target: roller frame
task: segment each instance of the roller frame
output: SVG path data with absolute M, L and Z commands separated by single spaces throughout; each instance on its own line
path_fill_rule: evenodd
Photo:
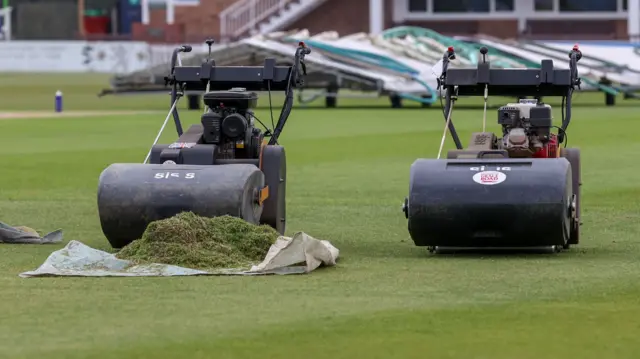
M 311 51 L 302 41 L 296 49 L 292 66 L 276 66 L 276 59 L 266 59 L 263 66 L 216 66 L 215 61 L 209 57 L 201 66 L 181 66 L 180 54 L 192 51 L 189 45 L 180 46 L 173 51 L 170 74 L 165 77 L 166 84 L 171 86 L 171 109 L 143 165 L 158 171 L 162 168 L 161 154 L 169 148 L 181 161 L 168 166 L 167 171 L 174 167 L 180 174 L 180 169 L 225 165 L 239 166 L 253 165 L 258 168 L 264 177 L 256 198 L 261 208 L 259 224 L 268 224 L 283 235 L 286 228 L 286 155 L 283 147 L 277 144 L 293 105 L 293 89 L 304 86 L 306 73 L 304 58 Z M 185 134 L 176 105 L 186 91 L 203 90 L 209 91 L 228 90 L 235 87 L 242 87 L 247 91 L 285 91 L 285 100 L 275 127 L 264 134 L 270 140 L 262 143 L 256 158 L 215 158 L 215 145 L 200 143 L 199 139 L 204 131 L 201 125 L 192 125 Z M 103 188 L 103 179 L 118 177 L 116 173 L 107 172 L 117 164 L 105 169 L 100 178 L 98 194 L 98 207 L 103 231 L 114 248 L 120 248 L 138 238 L 131 238 L 121 231 L 105 228 L 118 222 L 113 217 L 116 204 L 104 196 L 107 189 Z M 178 139 L 174 144 L 185 144 L 185 149 L 156 144 L 170 116 L 173 118 Z M 157 215 L 161 210 L 173 215 L 155 203 L 150 209 L 138 208 L 139 211 L 147 211 L 155 220 L 166 215 Z M 141 235 L 141 227 L 139 223 L 130 225 L 136 237 Z M 136 174 L 141 178 L 147 175 L 143 169 Z M 201 206 L 203 212 L 213 212 L 210 208 Z M 207 40 L 207 44 L 211 47 L 213 40 Z M 109 185 L 113 191 L 113 179 Z M 124 197 L 122 201 L 130 200 Z
M 558 145 L 564 142 L 567 129 L 571 119 L 571 97 L 576 87 L 580 87 L 581 81 L 578 75 L 577 64 L 582 55 L 576 45 L 569 54 L 570 70 L 554 69 L 553 60 L 541 60 L 541 69 L 492 69 L 486 59 L 487 48 L 480 49 L 484 60 L 479 63 L 476 69 L 448 69 L 450 60 L 455 59 L 455 51 L 450 47 L 444 54 L 442 60 L 442 72 L 438 79 L 438 88 L 445 90 L 445 103 L 443 111 L 448 130 L 458 151 L 465 151 L 450 115 L 452 109 L 459 96 L 484 96 L 486 101 L 487 92 L 497 96 L 514 96 L 521 97 L 532 96 L 537 99 L 550 96 L 559 96 L 563 97 L 562 108 L 562 123 L 558 136 Z M 570 193 L 570 200 L 565 201 L 570 214 L 564 217 L 563 222 L 568 218 L 571 222 L 553 242 L 542 244 L 553 252 L 557 252 L 579 242 L 580 210 L 580 172 L 579 149 L 564 149 L 554 160 L 569 161 L 568 171 L 564 174 Z M 448 236 L 440 232 L 436 235 L 439 239 L 415 238 L 410 224 L 422 226 L 415 218 L 411 219 L 410 198 L 413 194 L 415 180 L 412 168 L 410 188 L 410 196 L 405 199 L 403 210 L 408 220 L 408 228 L 414 242 L 417 246 L 427 246 L 430 252 L 441 252 L 445 250 L 476 249 L 490 249 L 497 244 L 495 248 L 506 249 L 511 246 L 503 240 L 485 240 L 485 244 L 477 248 L 470 246 L 474 240 L 457 239 L 458 244 L 450 246 L 445 239 Z M 442 171 L 449 165 L 460 163 L 480 166 L 498 161 L 519 161 L 508 159 L 508 155 L 499 150 L 476 151 L 479 158 L 471 160 L 449 159 L 428 161 L 439 161 L 443 163 Z M 536 240 L 530 240 L 523 245 L 512 246 L 518 250 L 531 249 L 530 244 Z M 550 159 L 524 159 L 533 163 L 543 164 Z M 434 215 L 446 215 L 438 212 L 437 205 L 431 209 Z M 435 203 L 443 199 L 438 194 L 434 194 Z M 481 154 L 486 152 L 489 158 L 482 158 Z M 483 202 L 476 202 L 475 206 L 482 205 Z M 424 160 L 418 159 L 414 165 Z M 540 205 L 530 201 L 530 205 Z M 503 160 L 495 158 L 505 156 Z M 512 199 L 509 205 L 515 205 Z M 567 157 L 567 151 L 572 154 Z

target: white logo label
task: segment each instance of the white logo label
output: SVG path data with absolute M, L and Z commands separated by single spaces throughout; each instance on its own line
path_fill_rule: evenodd
M 506 180 L 506 174 L 501 172 L 495 171 L 485 171 L 477 173 L 473 176 L 473 180 L 477 183 L 484 185 L 493 185 L 501 183 Z
M 493 170 L 488 168 L 489 167 L 481 166 L 479 167 L 470 167 L 470 170 L 473 171 L 511 171 L 511 167 L 495 167 Z
M 178 142 L 170 144 L 168 148 L 174 149 L 191 148 L 195 146 L 196 144 L 197 143 L 189 142 Z
M 165 172 L 163 173 L 156 173 L 154 177 L 156 179 L 166 179 L 177 178 L 194 179 L 195 177 L 195 173 L 187 173 L 169 172 Z

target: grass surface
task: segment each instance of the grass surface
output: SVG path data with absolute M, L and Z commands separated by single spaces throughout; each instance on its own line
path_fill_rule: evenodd
M 374 110 L 334 109 L 294 109 L 281 142 L 287 147 L 289 179 L 287 190 L 289 233 L 302 230 L 317 238 L 329 240 L 341 250 L 340 264 L 303 276 L 247 278 L 208 277 L 188 278 L 61 278 L 19 279 L 18 273 L 38 267 L 52 251 L 63 246 L 0 245 L 0 357 L 15 358 L 445 358 L 483 359 L 520 358 L 637 358 L 640 351 L 640 238 L 640 189 L 636 182 L 640 172 L 636 167 L 640 144 L 640 124 L 634 102 L 615 109 L 585 105 L 604 102 L 600 96 L 581 94 L 569 132 L 569 145 L 581 148 L 583 171 L 583 221 L 581 244 L 560 255 L 438 257 L 412 245 L 400 206 L 408 190 L 409 165 L 418 157 L 435 157 L 444 124 L 439 110 L 392 110 L 383 106 Z M 96 248 L 109 249 L 100 229 L 95 202 L 98 175 L 112 162 L 141 162 L 165 115 L 149 115 L 43 119 L 0 120 L 0 164 L 0 221 L 44 230 L 64 228 L 66 240 L 76 239 Z M 103 86 L 93 78 L 60 79 L 69 110 L 166 109 L 166 98 L 152 96 L 96 99 L 93 95 Z M 41 83 L 13 75 L 0 75 L 0 110 L 51 109 L 53 91 L 61 86 L 51 77 Z M 463 140 L 481 127 L 481 110 L 460 110 L 454 117 Z M 183 111 L 186 122 L 198 121 L 198 113 Z M 166 143 L 175 137 L 169 130 L 161 140 Z M 259 118 L 268 119 L 268 111 L 259 110 Z M 496 130 L 494 110 L 488 117 Z

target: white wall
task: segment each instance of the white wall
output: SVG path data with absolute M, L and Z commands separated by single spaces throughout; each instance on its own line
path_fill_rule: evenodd
M 61 72 L 124 74 L 144 70 L 157 65 L 164 65 L 169 63 L 174 46 L 162 45 L 151 45 L 143 42 L 89 41 L 9 41 L 0 43 L 0 72 Z M 193 44 L 193 53 L 205 53 L 207 49 L 205 44 Z

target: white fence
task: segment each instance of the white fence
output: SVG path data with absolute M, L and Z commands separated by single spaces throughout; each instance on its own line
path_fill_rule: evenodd
M 152 45 L 142 42 L 82 41 L 8 41 L 0 43 L 0 72 L 60 72 L 124 74 L 147 69 L 152 66 L 166 64 L 170 61 L 172 50 L 177 46 L 165 45 Z M 205 53 L 207 45 L 201 44 L 192 45 L 195 52 Z
M 221 34 L 224 39 L 228 37 L 235 38 L 251 30 L 257 30 L 259 23 L 266 20 L 271 16 L 279 12 L 284 10 L 286 5 L 293 0 L 239 0 L 234 3 L 223 10 L 219 15 L 221 23 Z

